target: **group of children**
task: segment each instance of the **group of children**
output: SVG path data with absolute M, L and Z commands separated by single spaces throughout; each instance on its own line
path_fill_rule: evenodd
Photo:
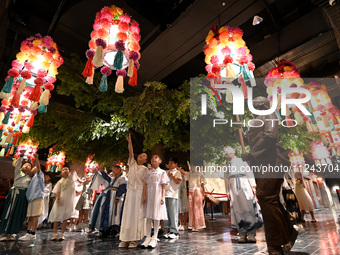
M 115 165 L 111 167 L 112 172 L 108 174 L 101 166 L 93 175 L 87 176 L 80 181 L 75 171 L 71 172 L 67 167 L 61 169 L 61 179 L 57 182 L 52 191 L 55 196 L 55 200 L 47 220 L 53 223 L 53 234 L 51 240 L 64 240 L 67 223 L 74 215 L 75 210 L 79 211 L 78 229 L 83 230 L 87 225 L 93 192 L 102 188 L 101 192 L 96 198 L 91 213 L 89 224 L 89 231 L 98 231 L 99 235 L 104 236 L 110 234 L 119 235 L 119 248 L 125 247 L 134 248 L 138 246 L 138 241 L 145 239 L 142 243 L 142 247 L 156 248 L 159 227 L 163 229 L 165 238 L 175 239 L 179 238 L 179 230 L 191 229 L 195 231 L 205 228 L 205 224 L 202 200 L 204 196 L 204 186 L 206 182 L 202 175 L 191 174 L 178 167 L 177 158 L 171 158 L 167 166 L 169 170 L 165 171 L 160 168 L 161 158 L 157 155 L 152 155 L 151 164 L 144 166 L 147 162 L 147 154 L 141 153 L 135 161 L 131 137 L 127 137 L 129 153 L 129 170 L 126 177 L 120 166 Z M 42 174 L 37 154 L 35 161 L 37 166 L 33 168 L 31 163 L 22 163 L 24 152 L 22 152 L 15 168 L 15 177 L 13 186 L 7 196 L 0 231 L 2 235 L 0 240 L 16 240 L 15 234 L 19 232 L 26 217 L 28 218 L 27 234 L 23 236 L 18 240 L 35 240 L 37 225 L 47 219 L 48 209 L 48 197 L 52 187 L 49 182 L 50 176 Z M 76 182 L 81 183 L 80 190 L 76 192 Z M 59 222 L 61 222 L 61 234 L 57 234 Z M 187 180 L 189 184 L 189 198 L 187 194 Z M 187 225 L 189 211 L 189 228 Z

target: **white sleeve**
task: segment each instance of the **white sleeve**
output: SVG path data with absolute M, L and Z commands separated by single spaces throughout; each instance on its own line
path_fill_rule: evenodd
M 100 185 L 103 185 L 103 189 L 105 189 L 108 185 L 109 187 L 109 183 L 104 179 L 99 171 L 98 171 L 93 178 L 94 178 L 90 187 L 90 189 L 95 190 L 95 191 L 100 189 Z
M 19 175 L 21 170 L 20 171 L 21 167 L 21 166 L 23 158 L 24 157 L 20 156 L 15 166 L 14 176 L 15 176 Z

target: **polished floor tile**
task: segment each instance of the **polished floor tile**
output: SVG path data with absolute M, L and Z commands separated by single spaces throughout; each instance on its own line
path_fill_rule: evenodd
M 208 255 L 223 254 L 227 255 L 242 254 L 253 254 L 257 255 L 266 254 L 266 247 L 263 228 L 257 231 L 257 244 L 237 244 L 237 232 L 231 229 L 226 216 L 222 215 L 214 215 L 216 220 L 212 221 L 209 219 L 211 215 L 207 215 L 206 221 L 207 225 L 207 229 L 201 232 L 195 232 L 181 231 L 180 239 L 176 240 L 161 239 L 156 249 L 143 249 L 139 247 L 135 249 L 117 248 L 119 241 L 111 237 L 102 239 L 89 235 L 77 232 L 70 232 L 66 233 L 64 241 L 50 241 L 52 233 L 52 229 L 40 229 L 37 233 L 37 239 L 34 241 L 29 241 L 4 242 L 0 243 L 0 255 L 11 254 L 61 254 L 68 255 L 75 254 L 79 255 L 94 254 L 98 255 L 115 254 L 154 254 L 171 255 L 175 254 L 186 255 Z M 340 255 L 340 250 L 339 239 L 340 233 L 339 218 L 340 210 L 330 209 L 323 209 L 315 212 L 318 223 L 313 223 L 309 222 L 310 216 L 306 215 L 307 222 L 299 226 L 299 235 L 296 243 L 291 252 L 285 254 L 298 255 L 310 254 L 333 255 Z M 25 234 L 22 231 L 20 235 Z

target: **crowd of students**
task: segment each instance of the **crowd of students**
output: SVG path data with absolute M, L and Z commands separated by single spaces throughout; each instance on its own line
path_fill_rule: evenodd
M 129 151 L 128 170 L 126 174 L 119 165 L 111 165 L 109 173 L 100 164 L 99 169 L 81 179 L 75 171 L 71 171 L 68 167 L 62 167 L 60 180 L 52 188 L 50 172 L 44 174 L 41 170 L 38 155 L 35 155 L 35 167 L 29 162 L 23 162 L 24 152 L 23 150 L 15 167 L 15 176 L 13 185 L 6 198 L 0 231 L 0 241 L 9 241 L 16 240 L 26 218 L 28 219 L 27 230 L 26 234 L 18 238 L 19 241 L 27 241 L 36 239 L 36 231 L 38 226 L 48 222 L 53 222 L 53 232 L 51 240 L 64 240 L 68 221 L 71 221 L 68 230 L 82 231 L 104 237 L 111 235 L 119 237 L 119 248 L 134 248 L 138 246 L 138 241 L 142 240 L 142 247 L 156 248 L 159 234 L 165 238 L 174 239 L 179 239 L 179 232 L 187 230 L 198 231 L 205 228 L 205 223 L 203 207 L 205 177 L 199 173 L 192 174 L 179 167 L 177 158 L 170 158 L 167 167 L 167 172 L 159 167 L 163 160 L 157 155 L 153 155 L 149 164 L 147 153 L 142 153 L 135 158 L 130 134 L 127 138 Z M 49 209 L 50 194 L 55 197 L 51 211 Z M 59 223 L 61 223 L 61 231 L 58 235 Z M 162 233 L 157 233 L 160 228 Z

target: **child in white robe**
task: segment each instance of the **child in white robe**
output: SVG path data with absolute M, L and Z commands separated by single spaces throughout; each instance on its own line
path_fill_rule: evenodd
M 75 184 L 73 178 L 74 172 L 70 173 L 69 167 L 63 167 L 61 174 L 62 178 L 58 181 L 54 188 L 52 192 L 56 194 L 56 200 L 54 203 L 49 216 L 49 221 L 54 222 L 53 229 L 53 234 L 51 240 L 55 241 L 56 239 L 61 241 L 65 239 L 64 234 L 66 229 L 67 221 L 71 217 L 75 207 L 74 201 L 75 195 Z M 62 222 L 61 233 L 58 239 L 57 229 L 58 229 L 59 222 Z
M 147 154 L 141 153 L 137 158 L 137 162 L 134 158 L 133 148 L 130 134 L 127 138 L 128 143 L 129 155 L 128 165 L 129 165 L 127 189 L 124 205 L 121 225 L 120 238 L 121 243 L 119 245 L 120 248 L 126 247 L 133 248 L 137 248 L 137 241 L 142 239 L 145 235 L 145 220 L 143 214 L 142 196 L 143 188 L 143 178 L 148 168 L 143 165 L 147 160 Z
M 158 155 L 153 155 L 151 161 L 152 169 L 148 170 L 144 178 L 143 197 L 142 201 L 144 206 L 144 217 L 147 219 L 146 224 L 146 238 L 142 245 L 144 248 L 148 247 L 155 248 L 157 245 L 157 239 L 160 222 L 162 220 L 167 220 L 167 214 L 165 202 L 165 185 L 170 182 L 169 178 L 165 171 L 159 168 L 159 166 L 162 161 Z M 154 234 L 152 238 L 151 237 L 152 219 L 154 222 Z

